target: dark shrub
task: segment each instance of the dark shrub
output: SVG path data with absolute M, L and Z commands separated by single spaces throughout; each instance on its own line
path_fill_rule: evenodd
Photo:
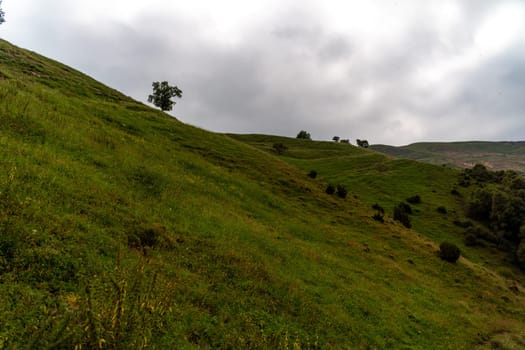
M 461 192 L 460 194 L 459 191 L 456 189 L 454 188 L 450 190 L 450 194 L 456 196 L 461 196 Z
M 436 209 L 438 213 L 445 214 L 447 214 L 447 209 L 443 206 L 438 206 L 440 207 L 436 207 L 438 208 Z
M 516 251 L 516 258 L 518 263 L 521 268 L 521 269 L 525 270 L 525 240 L 522 240 L 518 246 L 517 250 Z
M 16 249 L 17 249 L 16 245 L 16 241 L 7 237 L 0 237 L 0 257 L 2 257 L 8 261 L 11 261 L 15 256 Z
M 328 184 L 328 185 L 325 191 L 327 194 L 331 194 L 330 195 L 335 193 L 335 186 L 331 184 Z
M 377 204 L 375 204 L 371 207 L 379 212 L 379 213 L 384 214 L 384 208 L 380 206 L 380 205 L 376 203 Z
M 464 241 L 465 245 L 470 247 L 473 246 L 477 246 L 479 243 L 477 237 L 473 234 L 469 234 L 465 237 Z
M 347 191 L 344 186 L 340 185 L 337 185 L 337 191 L 336 193 L 338 197 L 342 198 L 346 198 L 347 194 Z
M 384 221 L 384 208 L 379 205 L 380 204 L 375 203 L 373 206 L 372 204 L 372 208 L 377 211 L 373 216 L 372 218 L 375 220 L 383 223 Z
M 476 180 L 480 182 L 485 182 L 492 181 L 496 179 L 496 174 L 488 170 L 484 165 L 480 164 L 476 164 L 473 168 L 468 171 L 469 175 Z
M 468 237 L 468 235 L 472 235 L 477 238 L 478 242 L 482 240 L 496 244 L 500 243 L 501 239 L 497 234 L 482 226 L 476 225 L 477 226 L 472 226 L 468 227 L 465 233 Z
M 492 199 L 493 195 L 492 191 L 485 189 L 476 189 L 471 195 L 468 205 L 468 216 L 471 218 L 483 221 L 485 221 L 490 218 L 492 206 Z
M 412 196 L 406 199 L 407 202 L 411 204 L 417 204 L 421 203 L 421 197 L 419 195 L 415 195 L 413 196 Z
M 454 263 L 458 260 L 461 254 L 460 250 L 455 244 L 447 242 L 443 242 L 442 244 L 441 242 L 439 254 L 440 258 L 446 261 Z
M 466 228 L 473 226 L 473 222 L 466 220 L 467 221 L 455 220 L 454 219 L 453 224 L 459 227 Z
M 317 176 L 317 172 L 315 170 L 311 170 L 308 175 L 310 178 L 315 179 Z
M 408 214 L 412 214 L 413 213 L 412 209 L 410 205 L 406 203 L 401 202 L 397 205 L 401 208 Z
M 466 179 L 461 179 L 458 181 L 458 185 L 462 187 L 469 187 L 470 185 L 470 181 Z
M 273 146 L 274 151 L 279 155 L 282 155 L 288 148 L 288 147 L 281 143 L 274 143 Z
M 520 226 L 520 230 L 519 235 L 520 240 L 521 240 L 525 239 L 525 224 L 524 224 Z
M 513 190 L 525 190 L 525 178 L 524 178 L 517 176 L 511 180 L 510 187 Z
M 405 227 L 410 228 L 411 226 L 410 219 L 407 211 L 406 210 L 405 203 L 400 203 L 399 205 L 394 208 L 394 220 L 396 220 L 402 223 Z
M 154 224 L 141 226 L 136 229 L 132 234 L 128 236 L 128 246 L 135 248 L 145 248 L 147 247 L 152 248 L 158 246 L 166 240 L 166 229 L 163 225 L 156 223 L 152 223 Z
M 381 213 L 377 212 L 379 213 L 374 214 L 372 218 L 377 221 L 382 222 L 380 223 L 384 223 L 384 217 Z
M 162 174 L 158 173 L 151 169 L 141 166 L 140 168 L 134 169 L 128 177 L 131 182 L 147 196 L 157 196 L 161 194 L 166 186 L 166 180 Z
M 522 220 L 525 203 L 521 200 L 505 192 L 496 190 L 493 191 L 491 207 L 491 219 L 493 228 L 500 230 L 505 232 L 505 238 L 517 243 L 519 239 L 520 228 Z

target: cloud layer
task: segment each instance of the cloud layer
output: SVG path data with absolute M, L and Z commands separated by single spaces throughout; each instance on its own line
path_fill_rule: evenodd
M 315 139 L 330 139 L 335 135 L 350 139 L 365 138 L 373 143 L 404 144 L 417 141 L 484 140 L 524 140 L 525 126 L 522 116 L 525 106 L 523 95 L 525 84 L 525 8 L 521 1 L 425 1 L 409 0 L 387 3 L 383 1 L 286 1 L 262 1 L 256 5 L 234 0 L 220 2 L 195 1 L 186 6 L 168 1 L 154 0 L 146 5 L 129 1 L 115 1 L 110 5 L 98 0 L 80 5 L 63 0 L 54 0 L 30 6 L 28 0 L 3 3 L 7 21 L 0 29 L 3 37 L 18 45 L 43 53 L 81 70 L 137 99 L 145 101 L 151 89 L 151 81 L 168 80 L 185 91 L 172 113 L 181 120 L 213 131 L 266 133 L 293 136 L 301 129 L 308 130 Z

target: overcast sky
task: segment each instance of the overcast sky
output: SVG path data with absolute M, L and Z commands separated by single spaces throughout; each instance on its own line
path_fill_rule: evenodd
M 169 0 L 3 0 L 2 7 L 6 14 L 6 22 L 0 26 L 0 36 L 14 44 L 40 53 L 69 65 L 126 94 L 145 103 L 151 89 L 151 82 L 166 80 L 183 90 L 183 99 L 178 99 L 172 114 L 182 121 L 213 131 L 243 133 L 267 133 L 294 137 L 302 129 L 309 131 L 314 139 L 330 139 L 335 135 L 352 140 L 367 139 L 372 143 L 400 145 L 420 141 L 486 140 L 525 140 L 525 0 L 483 0 L 396 0 L 359 1 L 343 0 L 193 0 L 189 1 Z

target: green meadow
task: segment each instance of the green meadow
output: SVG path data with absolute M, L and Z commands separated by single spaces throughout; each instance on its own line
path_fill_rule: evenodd
M 460 196 L 451 194 L 458 180 L 459 171 L 409 160 L 401 160 L 349 145 L 258 135 L 223 135 L 196 128 L 142 104 L 62 64 L 0 40 L 0 301 L 0 349 L 493 349 L 519 349 L 525 347 L 525 293 L 523 275 L 504 254 L 491 247 L 465 247 L 462 229 L 453 222 L 465 220 L 465 202 L 472 189 L 459 187 Z M 394 206 L 413 195 L 421 196 L 421 204 L 414 204 L 410 230 L 392 219 Z M 463 252 L 457 263 L 442 261 L 437 254 L 441 241 L 454 242 Z M 346 199 L 324 193 L 329 183 L 344 185 L 348 192 Z M 375 203 L 384 208 L 384 223 L 373 219 Z M 276 141 L 289 147 L 281 156 L 272 151 Z M 319 175 L 314 179 L 306 174 L 315 169 Z M 446 207 L 446 215 L 436 210 L 439 206 Z

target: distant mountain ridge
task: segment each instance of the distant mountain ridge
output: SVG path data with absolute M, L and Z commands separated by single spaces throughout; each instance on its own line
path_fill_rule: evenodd
M 525 173 L 525 141 L 507 141 L 497 142 L 475 141 L 469 141 L 467 142 L 422 142 L 398 147 L 380 144 L 369 146 L 373 150 L 396 157 L 410 159 L 428 163 L 446 165 L 458 168 L 468 168 L 478 163 L 485 165 L 488 168 L 495 170 L 513 170 L 521 173 Z

